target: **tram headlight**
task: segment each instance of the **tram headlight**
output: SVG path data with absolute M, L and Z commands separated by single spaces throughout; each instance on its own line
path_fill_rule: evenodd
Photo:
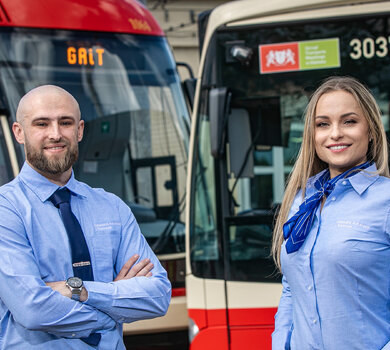
M 199 328 L 198 327 L 193 319 L 189 318 L 189 327 L 188 331 L 189 335 L 189 339 L 190 343 L 192 342 L 195 337 L 199 332 Z

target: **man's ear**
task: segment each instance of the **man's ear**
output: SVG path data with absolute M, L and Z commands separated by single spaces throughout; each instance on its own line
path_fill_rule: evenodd
M 83 136 L 84 129 L 85 123 L 84 125 L 84 120 L 80 120 L 79 122 L 78 129 L 78 142 L 80 142 L 82 140 Z
M 25 143 L 24 134 L 23 128 L 19 122 L 14 122 L 12 126 L 12 130 L 14 134 L 15 138 L 18 143 L 23 144 Z

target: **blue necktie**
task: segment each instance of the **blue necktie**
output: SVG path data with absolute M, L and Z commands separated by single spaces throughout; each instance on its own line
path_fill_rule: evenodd
M 61 188 L 55 191 L 49 199 L 60 211 L 62 220 L 68 235 L 72 256 L 72 264 L 74 276 L 78 277 L 85 281 L 92 281 L 94 280 L 91 262 L 90 255 L 86 241 L 80 225 L 77 219 L 71 210 L 70 201 L 71 194 L 69 190 L 66 188 Z M 101 333 L 92 333 L 89 337 L 80 339 L 90 345 L 98 345 L 101 337 Z
M 316 181 L 314 185 L 317 190 L 315 194 L 308 198 L 306 198 L 300 206 L 298 212 L 289 219 L 283 226 L 283 234 L 286 241 L 286 250 L 288 254 L 296 251 L 300 249 L 309 233 L 315 217 L 315 213 L 324 196 L 328 197 L 333 190 L 338 180 L 342 178 L 347 178 L 352 176 L 371 165 L 371 162 L 366 162 L 355 167 L 331 179 L 330 176 L 329 170 L 325 171 Z

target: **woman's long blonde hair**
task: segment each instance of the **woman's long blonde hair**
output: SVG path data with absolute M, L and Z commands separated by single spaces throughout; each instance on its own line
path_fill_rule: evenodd
M 350 77 L 330 77 L 314 92 L 306 109 L 303 139 L 297 159 L 288 180 L 283 200 L 279 211 L 274 230 L 272 246 L 272 253 L 274 260 L 281 272 L 280 256 L 281 248 L 283 241 L 283 225 L 287 220 L 292 203 L 298 191 L 302 189 L 302 196 L 305 196 L 306 184 L 309 178 L 328 167 L 328 165 L 319 159 L 315 151 L 314 132 L 314 120 L 316 107 L 319 99 L 322 95 L 334 91 L 344 91 L 350 93 L 358 103 L 368 123 L 370 139 L 369 147 L 367 155 L 367 159 L 376 163 L 378 175 L 389 177 L 388 160 L 388 149 L 386 136 L 381 119 L 381 112 L 373 96 L 365 86 L 355 79 Z

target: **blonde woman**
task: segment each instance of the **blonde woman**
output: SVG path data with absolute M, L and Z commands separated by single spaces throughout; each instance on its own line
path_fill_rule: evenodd
M 315 349 L 335 350 L 370 349 L 390 349 L 390 185 L 386 136 L 382 123 L 379 107 L 370 92 L 358 81 L 349 77 L 331 77 L 316 90 L 307 107 L 303 140 L 298 158 L 290 177 L 275 228 L 273 244 L 273 256 L 283 275 L 283 291 L 275 321 L 275 330 L 273 334 L 273 350 L 286 349 L 296 350 Z

